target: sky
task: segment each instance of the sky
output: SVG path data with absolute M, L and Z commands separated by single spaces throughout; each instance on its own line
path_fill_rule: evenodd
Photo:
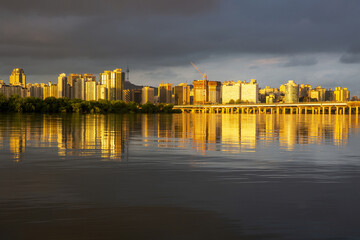
M 255 0 L 244 1 L 238 0 L 103 0 L 68 0 L 56 1 L 34 0 L 0 0 L 0 78 L 8 83 L 11 70 L 16 67 L 23 68 L 27 77 L 27 82 L 57 82 L 57 78 L 60 73 L 93 73 L 97 75 L 105 70 L 130 67 L 130 82 L 139 85 L 157 86 L 160 82 L 169 82 L 176 85 L 182 82 L 190 83 L 194 80 L 203 78 L 189 62 L 193 61 L 211 80 L 221 81 L 258 79 L 260 87 L 270 86 L 277 87 L 291 79 L 300 84 L 306 83 L 327 88 L 348 87 L 353 95 L 360 95 L 360 31 L 358 31 L 360 20 L 360 1 L 352 0 L 343 1 L 335 0 Z

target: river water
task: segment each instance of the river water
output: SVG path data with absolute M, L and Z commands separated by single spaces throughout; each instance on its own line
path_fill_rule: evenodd
M 77 114 L 51 115 L 0 114 L 0 239 L 10 240 L 27 239 L 182 239 L 360 239 L 360 145 L 359 120 L 358 116 L 336 115 L 281 115 L 196 114 L 184 114 L 135 115 L 81 115 Z

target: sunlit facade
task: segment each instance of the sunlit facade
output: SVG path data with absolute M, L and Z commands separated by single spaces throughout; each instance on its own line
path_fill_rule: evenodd
M 22 86 L 24 89 L 26 86 L 26 76 L 23 69 L 19 68 L 14 68 L 9 78 L 10 85 L 15 86 Z

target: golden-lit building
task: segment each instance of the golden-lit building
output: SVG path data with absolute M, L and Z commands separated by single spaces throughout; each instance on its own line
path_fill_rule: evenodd
M 208 102 L 208 80 L 194 80 L 193 82 L 194 90 L 193 88 L 194 94 L 194 104 L 203 104 Z
M 65 73 L 60 73 L 58 77 L 58 85 L 57 83 L 58 89 L 58 96 L 59 98 L 64 97 L 70 98 L 72 96 L 69 93 L 70 86 L 67 81 L 67 77 Z
M 334 93 L 334 100 L 337 102 L 341 102 L 348 101 L 350 98 L 350 93 L 347 89 L 347 88 L 336 87 Z
M 325 101 L 325 88 L 321 88 L 321 86 L 319 86 L 314 89 L 310 90 L 310 97 L 311 99 L 315 99 L 320 102 Z
M 233 100 L 234 102 L 242 100 L 241 99 L 241 82 L 236 82 L 232 81 L 230 82 L 224 82 L 222 86 L 222 104 L 226 104 Z
M 178 84 L 180 85 L 174 87 L 174 91 L 175 105 L 186 105 L 190 104 L 190 86 L 186 86 L 188 85 L 185 83 Z
M 26 76 L 23 69 L 19 68 L 14 68 L 9 78 L 10 82 L 10 85 L 15 86 L 22 86 L 24 89 L 26 86 Z
M 75 80 L 74 78 L 72 89 L 73 91 L 72 98 L 77 99 L 85 100 L 85 79 L 83 78 L 76 78 Z
M 72 88 L 74 80 L 78 78 L 81 78 L 82 77 L 81 74 L 69 74 L 67 77 L 67 82 Z
M 97 84 L 95 79 L 90 80 L 90 79 L 85 81 L 85 100 L 88 101 L 93 101 L 97 100 Z
M 299 85 L 294 82 L 294 80 L 289 80 L 288 83 L 285 84 L 285 103 L 297 103 L 299 100 Z
M 334 91 L 330 88 L 331 89 L 327 89 L 325 92 L 325 101 L 334 101 L 335 97 L 334 95 Z
M 158 92 L 159 98 L 159 103 L 171 103 L 172 101 L 172 93 L 173 85 L 170 83 L 163 83 L 159 84 Z
M 27 91 L 26 89 L 21 87 L 22 86 L 15 86 L 4 85 L 0 86 L 0 93 L 4 94 L 6 97 L 10 97 L 14 95 L 17 95 L 21 97 L 26 97 L 27 95 Z
M 152 88 L 147 86 L 142 88 L 142 103 L 140 104 L 144 104 L 148 102 L 153 103 L 155 103 L 154 92 L 154 88 Z
M 105 85 L 107 88 L 107 100 L 122 100 L 122 90 L 124 89 L 125 79 L 125 72 L 122 72 L 122 69 L 115 69 L 114 71 L 110 71 L 108 70 L 103 73 L 100 73 L 100 84 Z
M 107 88 L 105 84 L 98 84 L 97 87 L 97 100 L 106 100 L 108 95 L 107 92 L 108 89 Z
M 214 104 L 216 104 L 221 102 L 221 82 L 217 81 L 208 81 L 208 102 Z
M 299 87 L 299 98 L 307 98 L 311 97 L 310 94 L 312 93 L 310 93 L 312 89 L 312 86 L 308 84 L 301 84 Z
M 248 83 L 244 82 L 241 84 L 241 101 L 251 103 L 258 103 L 259 89 L 258 83 L 257 83 L 256 79 L 250 79 L 252 80 Z
M 131 98 L 131 90 L 129 89 L 124 89 L 123 92 L 122 96 L 122 100 L 126 103 L 130 103 L 128 102 L 132 101 Z

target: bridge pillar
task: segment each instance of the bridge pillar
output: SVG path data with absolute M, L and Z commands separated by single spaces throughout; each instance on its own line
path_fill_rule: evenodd
M 348 108 L 349 113 L 348 111 L 349 116 L 351 116 L 352 112 L 351 114 L 352 109 L 350 105 Z
M 316 113 L 315 112 L 315 108 L 313 106 L 312 108 L 312 114 Z
M 359 111 L 359 107 L 356 107 L 356 113 L 358 116 Z
M 345 107 L 341 108 L 343 109 L 342 112 L 342 114 L 345 114 Z
M 325 114 L 325 107 L 322 107 L 322 114 Z
M 328 110 L 328 114 L 331 115 L 332 109 L 332 107 L 329 107 Z
M 339 114 L 339 107 L 336 107 L 336 114 Z

